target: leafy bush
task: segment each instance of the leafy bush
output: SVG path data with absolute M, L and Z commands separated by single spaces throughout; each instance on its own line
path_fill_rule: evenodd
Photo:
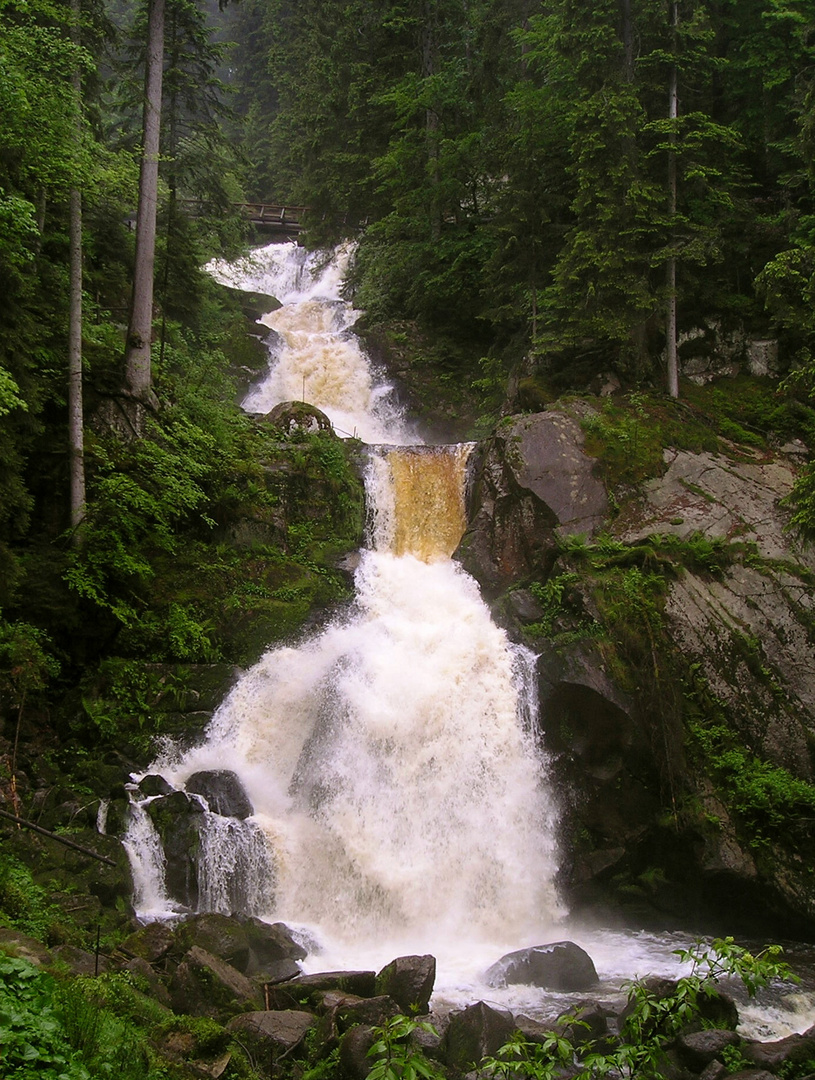
M 732 732 L 722 724 L 694 722 L 691 726 L 692 734 L 709 768 L 722 786 L 728 804 L 740 817 L 751 833 L 751 842 L 754 847 L 761 846 L 769 837 L 788 833 L 796 820 L 805 828 L 815 809 L 815 785 L 794 776 L 784 768 L 759 759 L 737 742 Z
M 4 1075 L 9 1080 L 36 1076 L 42 1080 L 99 1080 L 104 1077 L 115 1077 L 121 1080 L 158 1080 L 158 1073 L 152 1069 L 141 1031 L 121 1020 L 96 998 L 96 984 L 91 980 L 74 979 L 62 983 L 27 962 L 0 954 L 0 1044 L 2 1048 Z
M 62 922 L 66 915 L 60 909 L 48 901 L 46 890 L 34 882 L 30 869 L 12 855 L 2 854 L 0 858 L 0 922 L 49 944 L 54 939 L 62 939 L 65 931 Z
M 436 1064 L 430 1061 L 411 1040 L 411 1035 L 418 1029 L 437 1034 L 431 1025 L 405 1016 L 397 1015 L 375 1030 L 375 1038 L 367 1056 L 374 1061 L 366 1080 L 437 1080 L 444 1075 Z

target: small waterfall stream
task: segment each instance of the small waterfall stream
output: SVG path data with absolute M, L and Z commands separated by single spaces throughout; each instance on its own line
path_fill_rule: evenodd
M 568 936 L 590 950 L 601 976 L 617 989 L 621 978 L 680 972 L 671 950 L 688 944 L 688 937 L 564 929 L 555 886 L 557 813 L 545 762 L 536 745 L 535 657 L 494 625 L 476 583 L 451 558 L 465 527 L 463 487 L 470 446 L 423 446 L 398 410 L 390 384 L 372 368 L 351 330 L 356 314 L 338 292 L 351 251 L 341 247 L 330 260 L 286 244 L 272 245 L 241 265 L 214 264 L 209 268 L 224 283 L 276 296 L 283 305 L 261 320 L 274 331 L 269 371 L 243 402 L 249 412 L 266 412 L 280 401 L 305 399 L 327 413 L 339 434 L 355 434 L 369 444 L 366 484 L 370 533 L 356 572 L 356 599 L 350 612 L 301 645 L 271 649 L 242 677 L 214 716 L 203 744 L 184 753 L 169 748 L 151 768 L 180 790 L 195 772 L 229 769 L 239 775 L 255 811 L 246 822 L 207 813 L 198 886 L 199 910 L 242 910 L 297 927 L 315 945 L 305 969 L 378 968 L 399 954 L 432 952 L 438 959 L 437 1000 L 456 1005 L 483 997 L 535 1013 L 542 993 L 529 987 L 485 991 L 479 974 L 505 951 Z M 148 920 L 177 910 L 163 882 L 162 854 L 144 807 L 136 805 L 126 843 L 134 866 L 137 911 Z

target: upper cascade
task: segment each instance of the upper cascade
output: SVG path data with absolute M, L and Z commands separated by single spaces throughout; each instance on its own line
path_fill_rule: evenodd
M 231 265 L 217 260 L 209 265 L 210 272 L 225 285 L 274 296 L 282 305 L 258 320 L 273 332 L 268 371 L 262 380 L 252 387 L 242 405 L 249 412 L 266 414 L 281 401 L 307 401 L 328 415 L 338 436 L 358 438 L 369 444 L 405 445 L 421 441 L 411 429 L 395 399 L 394 388 L 369 359 L 351 329 L 360 313 L 342 298 L 342 282 L 354 252 L 354 245 L 344 243 L 332 252 L 308 252 L 295 243 L 273 244 L 256 250 L 251 257 Z

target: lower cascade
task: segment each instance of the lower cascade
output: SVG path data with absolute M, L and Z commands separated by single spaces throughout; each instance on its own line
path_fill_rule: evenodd
M 547 794 L 545 766 L 535 749 L 534 657 L 495 626 L 473 580 L 449 558 L 463 530 L 463 490 L 468 447 L 373 450 L 367 477 L 371 507 L 371 547 L 361 555 L 354 611 L 305 644 L 271 650 L 240 681 L 215 715 L 205 744 L 179 757 L 169 751 L 154 767 L 174 789 L 183 789 L 193 775 L 226 769 L 239 776 L 255 812 L 245 823 L 213 813 L 203 814 L 196 903 L 201 910 L 235 911 L 237 897 L 250 913 L 307 927 L 332 953 L 351 959 L 372 942 L 449 953 L 451 941 L 498 949 L 545 934 L 560 914 L 554 888 L 554 808 Z M 266 842 L 268 865 L 251 850 L 261 832 Z M 251 885 L 235 883 L 253 868 Z M 155 892 L 147 904 L 156 911 Z

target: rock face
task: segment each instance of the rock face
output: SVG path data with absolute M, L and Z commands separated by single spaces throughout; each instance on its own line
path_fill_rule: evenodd
M 577 419 L 555 411 L 514 418 L 501 424 L 484 449 L 474 477 L 470 525 L 458 552 L 464 567 L 494 594 L 535 569 L 553 561 L 557 534 L 580 533 L 592 535 L 601 524 L 607 511 L 607 495 L 601 482 L 597 479 L 593 460 L 583 452 L 583 434 Z
M 504 421 L 473 457 L 468 527 L 456 557 L 479 581 L 500 622 L 516 640 L 529 640 L 538 654 L 541 740 L 549 753 L 561 807 L 561 885 L 572 910 L 617 906 L 625 919 L 643 926 L 691 912 L 714 928 L 756 930 L 810 932 L 815 925 L 815 895 L 805 871 L 815 858 L 815 844 L 787 800 L 795 782 L 815 779 L 815 557 L 788 532 L 785 503 L 801 461 L 798 445 L 773 453 L 720 443 L 721 453 L 665 449 L 662 476 L 616 491 L 611 505 L 584 443 L 580 419 L 597 416 L 591 404 L 579 402 Z M 659 574 L 663 592 L 653 607 L 651 630 L 608 627 L 606 612 L 616 597 L 597 603 L 605 583 L 590 559 L 575 557 L 559 540 L 581 532 L 589 548 L 601 532 L 616 546 L 618 566 L 633 568 L 629 583 Z M 790 774 L 767 798 L 790 823 L 782 832 L 753 821 L 731 785 L 740 780 L 717 755 L 736 745 L 747 777 L 754 759 Z M 692 558 L 695 539 L 718 544 L 722 559 L 714 568 Z M 648 559 L 661 543 L 687 553 L 668 560 Z M 699 748 L 706 729 L 714 747 L 706 762 Z
M 597 984 L 598 978 L 592 958 L 580 947 L 572 942 L 563 941 L 524 949 L 507 954 L 487 970 L 486 979 L 490 986 L 502 986 L 510 984 L 524 984 L 564 992 L 576 992 L 589 989 Z
M 148 804 L 147 811 L 161 838 L 166 861 L 165 879 L 168 893 L 191 909 L 195 909 L 198 901 L 197 861 L 200 844 L 200 831 L 203 808 L 197 800 L 180 791 L 176 791 L 169 795 L 157 798 Z

